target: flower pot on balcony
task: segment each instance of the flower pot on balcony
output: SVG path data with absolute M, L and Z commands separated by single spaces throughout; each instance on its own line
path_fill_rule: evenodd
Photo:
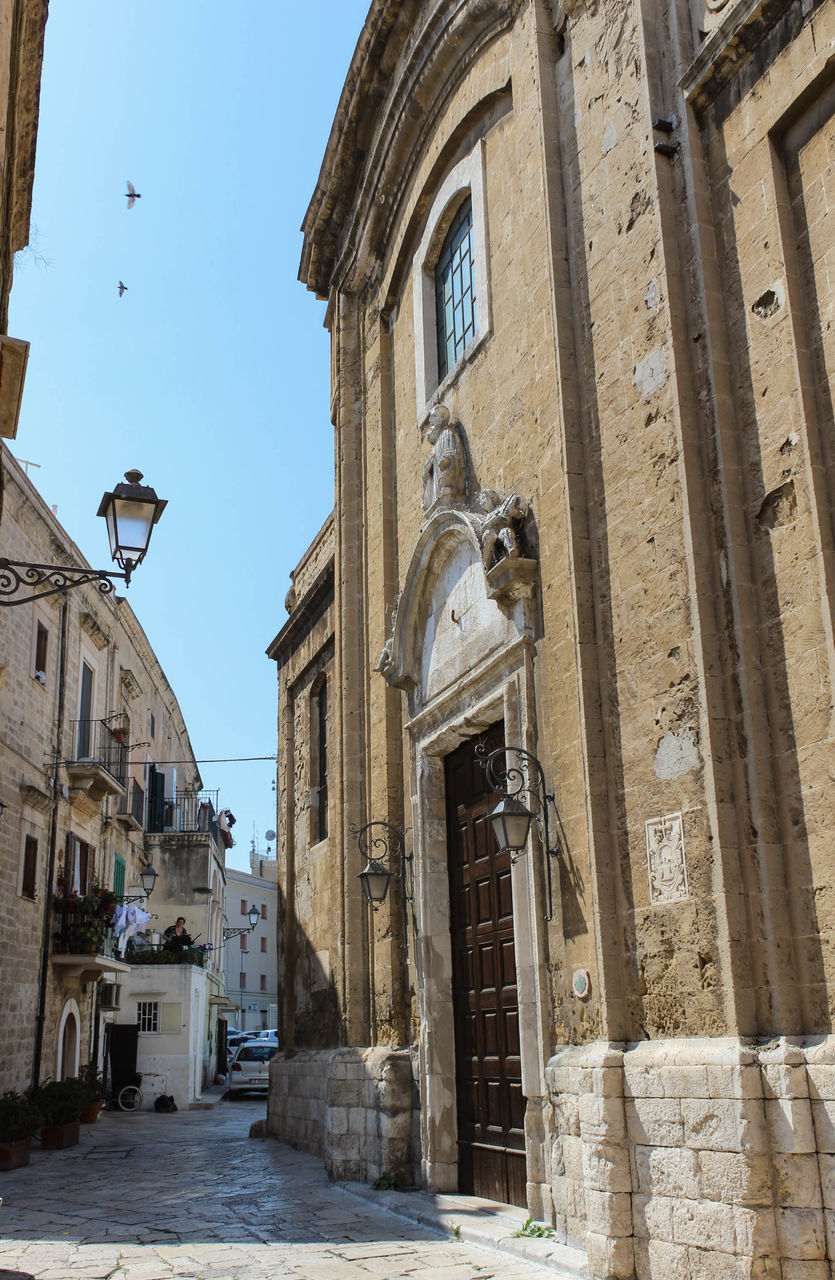
M 42 1149 L 54 1150 L 67 1148 L 79 1144 L 80 1124 L 78 1119 L 68 1123 L 42 1126 L 41 1131 L 41 1145 Z
M 97 1099 L 88 1103 L 80 1113 L 80 1124 L 93 1124 L 96 1122 L 104 1104 L 104 1099 Z
M 9 1171 L 29 1164 L 31 1148 L 31 1137 L 27 1137 L 16 1140 L 8 1141 L 0 1141 L 0 1171 Z

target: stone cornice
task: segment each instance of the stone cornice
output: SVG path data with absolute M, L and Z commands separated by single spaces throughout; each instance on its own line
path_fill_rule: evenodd
M 813 0 L 806 8 L 796 0 L 741 0 L 736 5 L 730 5 L 720 24 L 705 43 L 681 80 L 681 87 L 687 100 L 696 111 L 702 112 L 716 99 L 724 88 L 741 70 L 755 51 L 778 25 L 796 12 L 796 23 L 802 25 L 823 0 Z
M 422 27 L 415 29 L 420 6 L 413 0 L 375 0 L 365 24 L 340 99 L 317 186 L 303 222 L 304 243 L 298 278 L 319 296 L 326 297 L 334 283 L 353 292 L 359 289 L 374 270 L 374 257 L 386 240 L 405 190 L 446 102 L 484 48 L 511 25 L 524 0 L 436 0 Z

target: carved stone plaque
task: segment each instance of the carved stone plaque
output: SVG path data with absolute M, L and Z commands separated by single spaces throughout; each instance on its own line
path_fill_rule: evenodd
M 683 836 L 683 820 L 681 812 L 677 812 L 648 820 L 645 825 L 646 833 L 648 872 L 651 905 L 682 901 L 688 898 L 688 888 Z

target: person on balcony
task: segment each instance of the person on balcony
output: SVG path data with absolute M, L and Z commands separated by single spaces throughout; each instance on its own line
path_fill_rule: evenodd
M 178 917 L 175 924 L 168 927 L 164 932 L 164 946 L 168 949 L 177 950 L 175 949 L 190 947 L 193 945 L 192 939 L 185 927 L 185 917 Z

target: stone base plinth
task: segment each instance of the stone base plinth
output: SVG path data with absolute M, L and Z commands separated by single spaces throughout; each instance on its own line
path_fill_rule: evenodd
M 370 1049 L 342 1049 L 300 1052 L 292 1056 L 278 1055 L 271 1064 L 267 1130 L 271 1136 L 322 1157 L 331 1179 L 372 1182 L 387 1173 L 402 1185 L 409 1185 L 413 1178 L 412 1128 L 413 1090 L 411 1058 L 408 1050 Z
M 606 1044 L 566 1047 L 549 1060 L 547 1076 L 554 1121 L 551 1165 L 557 1230 L 562 1241 L 587 1250 L 590 1275 L 611 1280 L 706 1276 L 830 1278 L 828 1240 L 835 1240 L 835 1036 L 809 1040 L 777 1038 L 762 1042 L 728 1038 L 654 1041 L 631 1046 Z

